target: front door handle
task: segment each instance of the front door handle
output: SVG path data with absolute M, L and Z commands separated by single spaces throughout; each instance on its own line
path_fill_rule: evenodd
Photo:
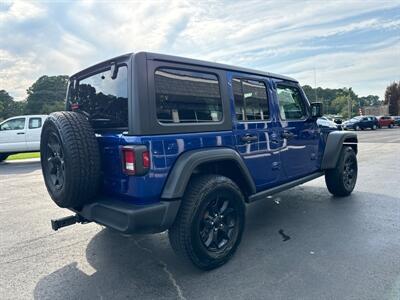
M 17 135 L 19 135 L 26 134 L 24 132 L 18 132 Z
M 241 140 L 246 143 L 250 143 L 258 140 L 258 137 L 255 135 L 247 134 L 243 136 L 242 135 Z
M 283 133 L 282 131 L 282 138 L 284 138 L 289 139 L 294 137 L 294 133 L 288 131 L 284 131 Z

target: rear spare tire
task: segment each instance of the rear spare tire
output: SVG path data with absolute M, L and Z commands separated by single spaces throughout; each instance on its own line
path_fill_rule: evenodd
M 56 112 L 49 115 L 44 123 L 41 136 L 41 142 L 40 146 L 42 171 L 46 187 L 53 201 L 60 207 L 79 208 L 90 201 L 96 194 L 99 186 L 100 178 L 100 154 L 98 144 L 93 130 L 87 118 L 82 114 L 75 112 Z

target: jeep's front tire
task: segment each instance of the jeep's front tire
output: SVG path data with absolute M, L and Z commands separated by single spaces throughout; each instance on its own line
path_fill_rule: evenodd
M 245 223 L 245 207 L 243 195 L 238 187 L 233 181 L 226 177 L 218 175 L 197 175 L 190 181 L 183 198 L 181 206 L 175 221 L 169 231 L 169 238 L 172 248 L 176 251 L 178 255 L 184 257 L 193 263 L 197 267 L 204 270 L 210 270 L 218 267 L 224 264 L 232 257 L 240 243 Z
M 41 136 L 41 142 L 40 147 L 42 171 L 46 187 L 51 197 L 56 204 L 61 207 L 74 208 L 78 209 L 91 200 L 96 194 L 99 188 L 100 174 L 100 153 L 98 144 L 93 130 L 88 120 L 83 114 L 75 112 L 64 111 L 50 114 L 43 125 Z
M 344 197 L 350 195 L 354 188 L 356 183 L 358 170 L 357 159 L 356 155 L 354 151 L 351 147 L 343 147 L 341 151 L 337 165 L 334 169 L 330 169 L 326 171 L 325 176 L 325 181 L 329 192 L 335 196 L 340 197 Z
M 9 155 L 6 153 L 0 153 L 0 162 L 4 161 L 5 160 L 6 160 Z

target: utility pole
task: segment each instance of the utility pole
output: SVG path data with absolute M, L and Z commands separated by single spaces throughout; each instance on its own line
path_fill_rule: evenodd
M 352 110 L 351 99 L 349 93 L 347 94 L 348 106 L 348 114 L 350 120 L 352 116 Z

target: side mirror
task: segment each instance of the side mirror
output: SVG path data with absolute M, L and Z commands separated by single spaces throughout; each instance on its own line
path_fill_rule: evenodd
M 322 117 L 323 113 L 323 104 L 320 102 L 313 102 L 315 103 L 311 103 L 311 114 L 312 118 L 317 118 Z

